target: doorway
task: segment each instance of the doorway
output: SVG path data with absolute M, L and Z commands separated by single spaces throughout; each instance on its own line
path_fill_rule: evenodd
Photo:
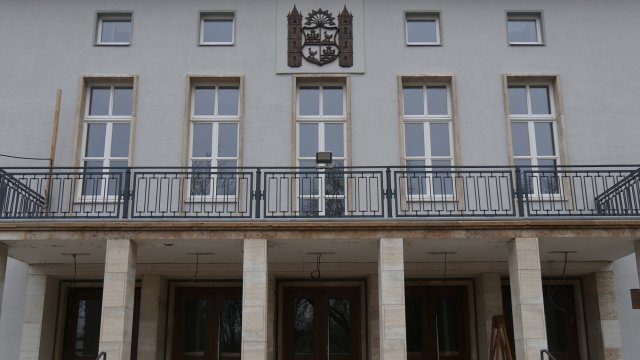
M 468 302 L 467 286 L 406 286 L 405 291 L 406 327 L 407 343 L 407 359 L 434 360 L 470 360 L 469 302 Z
M 99 350 L 99 342 L 101 318 L 103 287 L 70 287 L 68 291 L 66 314 L 66 320 L 64 326 L 62 353 L 62 360 L 93 360 L 97 357 Z M 140 295 L 140 288 L 135 288 L 134 305 L 131 352 L 130 360 L 137 360 L 138 327 L 139 323 Z
M 240 359 L 242 323 L 242 288 L 238 287 L 229 288 L 215 287 L 176 287 L 175 292 L 174 329 L 173 338 L 173 360 L 225 360 Z
M 282 330 L 282 360 L 362 360 L 361 288 L 356 286 L 332 287 L 288 287 L 283 287 L 282 317 L 283 321 Z

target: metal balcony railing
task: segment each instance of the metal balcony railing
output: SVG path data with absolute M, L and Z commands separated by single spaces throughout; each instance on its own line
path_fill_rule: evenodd
M 214 219 L 236 218 L 240 219 L 347 218 L 478 218 L 501 217 L 617 217 L 640 216 L 640 168 L 636 166 L 562 166 L 547 168 L 459 166 L 455 167 L 399 167 L 237 168 L 10 168 L 0 169 L 0 219 L 169 219 L 173 218 Z

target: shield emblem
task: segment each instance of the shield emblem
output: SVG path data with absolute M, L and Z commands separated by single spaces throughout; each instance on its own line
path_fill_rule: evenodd
M 338 43 L 339 29 L 335 22 L 335 18 L 326 10 L 319 9 L 311 11 L 305 19 L 304 27 L 302 26 L 303 41 L 302 48 L 302 56 L 308 61 L 318 65 L 322 65 L 333 62 L 339 57 L 340 50 Z

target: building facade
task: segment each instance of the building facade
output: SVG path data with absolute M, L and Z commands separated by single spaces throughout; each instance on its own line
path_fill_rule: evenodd
M 557 359 L 623 359 L 621 314 L 638 315 L 618 300 L 629 288 L 616 289 L 614 261 L 640 251 L 640 163 L 637 152 L 640 75 L 636 70 L 639 2 L 626 0 L 597 3 L 580 0 L 492 1 L 258 1 L 26 1 L 0 1 L 0 61 L 0 288 L 24 289 L 24 302 L 11 299 L 0 315 L 19 320 L 19 359 L 94 359 L 103 351 L 109 359 L 337 359 L 411 359 L 484 360 L 494 351 L 512 353 L 516 359 L 538 359 L 544 349 Z

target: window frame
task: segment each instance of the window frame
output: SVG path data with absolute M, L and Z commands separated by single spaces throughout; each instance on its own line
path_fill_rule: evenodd
M 133 11 L 124 11 L 122 12 L 97 12 L 96 16 L 96 20 L 94 42 L 94 46 L 129 46 L 132 44 L 133 34 Z M 102 42 L 102 35 L 103 23 L 105 20 L 110 21 L 124 21 L 128 20 L 130 25 L 129 41 L 125 42 Z
M 85 173 L 85 161 L 102 161 L 101 170 L 104 174 L 101 181 L 100 195 L 83 195 L 85 176 L 80 177 L 75 200 L 76 202 L 97 201 L 104 201 L 109 203 L 118 201 L 120 194 L 108 195 L 108 185 L 112 171 L 110 170 L 112 161 L 127 161 L 126 167 L 130 167 L 132 162 L 135 116 L 137 104 L 137 77 L 125 77 L 101 79 L 87 77 L 83 79 L 84 83 L 82 94 L 83 99 L 80 104 L 82 111 L 79 141 L 79 148 L 73 153 L 78 154 L 77 163 L 81 173 Z M 92 157 L 86 155 L 89 124 L 105 124 L 105 137 L 104 152 L 102 157 Z M 111 156 L 113 130 L 114 124 L 129 124 L 129 135 L 127 153 L 128 157 Z M 106 88 L 110 88 L 109 101 L 108 115 L 90 115 L 91 93 L 94 88 Z M 112 115 L 115 88 L 131 88 L 131 116 L 117 115 Z M 123 191 L 125 178 L 121 176 L 122 185 L 119 191 Z
M 542 11 L 506 11 L 506 34 L 507 42 L 509 46 L 544 46 L 546 41 L 544 32 L 543 27 L 543 16 Z M 533 42 L 524 42 L 512 41 L 509 37 L 509 25 L 510 21 L 535 21 L 537 41 Z
M 458 141 L 456 122 L 457 116 L 455 101 L 455 85 L 453 76 L 400 76 L 399 81 L 399 110 L 402 163 L 405 167 L 408 161 L 425 161 L 425 169 L 433 166 L 433 161 L 444 160 L 449 160 L 452 168 L 457 165 Z M 447 124 L 449 133 L 449 156 L 433 156 L 430 140 L 430 124 Z M 408 156 L 406 150 L 407 141 L 406 136 L 406 124 L 423 124 L 424 156 Z M 448 115 L 428 115 L 427 87 L 446 87 Z M 429 185 L 426 194 L 409 194 L 408 184 L 403 185 L 404 198 L 409 202 L 442 201 L 457 201 L 457 187 L 455 183 L 455 178 L 452 178 L 452 193 L 434 194 Z M 404 115 L 404 91 L 405 87 L 422 87 L 422 93 L 423 115 Z M 432 178 L 433 174 L 424 173 L 426 178 Z M 411 172 L 407 169 L 407 176 Z M 433 180 L 428 182 L 433 184 Z
M 349 94 L 350 84 L 350 76 L 309 76 L 294 76 L 293 87 L 293 93 L 295 97 L 292 102 L 293 137 L 292 146 L 293 155 L 292 162 L 292 167 L 300 167 L 300 161 L 315 161 L 315 157 L 300 157 L 300 124 L 318 124 L 318 151 L 323 151 L 325 147 L 325 125 L 330 124 L 342 124 L 343 132 L 343 148 L 344 156 L 338 157 L 333 155 L 333 161 L 342 161 L 344 167 L 350 167 L 350 135 L 351 131 L 350 124 L 350 98 Z M 318 194 L 303 195 L 301 189 L 295 187 L 296 201 L 296 212 L 304 213 L 301 207 L 301 199 L 318 199 L 318 216 L 325 216 L 326 208 L 326 200 L 344 199 L 345 212 L 348 207 L 349 195 L 349 187 L 345 179 L 344 186 L 344 195 L 327 194 L 325 185 L 320 185 Z M 319 91 L 318 115 L 300 115 L 300 89 L 305 87 L 317 87 Z M 323 115 L 323 109 L 324 89 L 333 87 L 342 87 L 342 115 Z M 325 171 L 328 167 L 316 166 L 319 171 L 317 181 L 323 184 L 328 175 Z
M 504 82 L 505 111 L 507 122 L 507 131 L 509 150 L 510 164 L 515 167 L 515 161 L 521 159 L 531 161 L 530 167 L 533 177 L 539 176 L 537 171 L 541 171 L 538 162 L 540 160 L 555 160 L 555 168 L 561 167 L 566 160 L 565 144 L 563 138 L 562 104 L 559 95 L 559 82 L 556 76 L 533 76 L 505 75 Z M 535 123 L 552 123 L 553 148 L 555 155 L 539 155 L 535 135 Z M 533 114 L 531 110 L 530 87 L 544 87 L 548 88 L 550 114 Z M 527 124 L 529 146 L 529 155 L 514 155 L 513 132 L 512 127 L 513 123 L 523 123 Z M 553 193 L 540 193 L 540 186 L 534 186 L 532 192 L 525 194 L 530 201 L 553 201 L 566 200 L 566 196 L 562 177 L 558 175 L 557 180 L 558 191 Z M 512 87 L 522 87 L 526 87 L 527 114 L 510 114 L 509 90 Z
M 236 15 L 234 11 L 200 11 L 199 14 L 198 44 L 200 46 L 234 46 L 236 39 Z M 226 42 L 206 41 L 204 39 L 204 34 L 205 22 L 208 20 L 231 20 L 232 23 L 231 28 L 231 41 Z
M 212 123 L 212 154 L 211 161 L 216 164 L 209 169 L 215 169 L 219 160 L 235 160 L 237 169 L 242 168 L 243 139 L 244 78 L 240 75 L 188 75 L 186 83 L 183 135 L 183 163 L 185 167 L 192 169 L 193 155 L 193 125 L 199 123 Z M 237 181 L 234 195 L 216 194 L 216 187 L 218 172 L 211 179 L 211 185 L 213 190 L 206 195 L 191 195 L 191 177 L 184 188 L 184 203 L 188 204 L 203 203 L 235 203 L 243 196 L 241 192 L 248 191 Z M 217 155 L 218 139 L 213 137 L 218 135 L 219 124 L 237 123 L 237 158 L 225 157 L 213 157 L 214 147 Z M 238 111 L 237 116 L 231 115 L 218 115 L 218 91 L 219 87 L 238 87 Z M 214 115 L 195 115 L 195 87 L 216 87 L 214 109 Z M 201 160 L 207 160 L 202 157 L 196 157 Z
M 408 46 L 442 46 L 442 36 L 441 13 L 440 11 L 406 11 L 404 15 L 405 45 Z M 435 21 L 436 37 L 436 42 L 409 42 L 409 30 L 408 23 L 411 21 L 421 21 L 419 20 L 428 21 Z

